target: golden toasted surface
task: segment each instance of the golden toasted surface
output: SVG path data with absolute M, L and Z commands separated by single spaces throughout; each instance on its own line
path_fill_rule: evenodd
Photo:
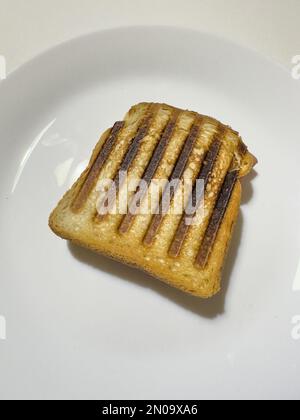
M 71 189 L 65 195 L 51 215 L 49 225 L 55 233 L 78 244 L 144 270 L 166 282 L 185 291 L 201 297 L 210 297 L 220 289 L 220 276 L 226 251 L 239 210 L 241 194 L 241 186 L 238 179 L 248 173 L 256 162 L 236 132 L 212 118 L 188 111 L 181 110 L 164 104 L 143 103 L 133 106 L 125 117 L 102 135 L 94 150 L 88 167 Z M 109 200 L 112 186 L 102 189 L 103 180 L 113 180 L 116 194 L 115 199 Z M 197 197 L 196 180 L 203 180 L 204 194 Z M 114 214 L 98 214 L 103 207 L 110 209 Z M 122 172 L 127 174 L 127 184 L 120 181 Z M 186 194 L 184 181 L 192 187 Z M 156 195 L 154 187 L 163 184 Z M 165 183 L 166 179 L 173 184 L 172 189 Z M 133 186 L 128 194 L 127 185 Z M 183 212 L 178 211 L 178 206 L 183 207 Z

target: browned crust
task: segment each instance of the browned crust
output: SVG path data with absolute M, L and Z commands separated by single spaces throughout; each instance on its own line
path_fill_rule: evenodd
M 245 156 L 248 151 L 248 149 L 244 142 L 240 139 L 238 147 L 238 152 L 241 156 Z
M 114 179 L 113 185 L 115 189 L 114 193 L 116 192 L 117 193 L 121 186 L 120 183 L 121 179 L 120 174 L 123 172 L 127 172 L 132 164 L 138 152 L 141 142 L 147 134 L 150 127 L 151 121 L 154 117 L 154 113 L 150 113 L 146 115 L 136 135 L 132 141 L 122 162 L 121 163 L 119 170 Z M 106 207 L 108 213 L 113 204 L 113 200 L 109 201 L 109 197 L 112 193 L 112 189 L 110 189 L 107 194 L 101 205 Z M 97 214 L 97 218 L 100 219 L 104 216 Z M 152 112 L 155 107 L 151 107 Z M 115 194 L 113 194 L 112 197 L 115 197 Z
M 198 254 L 196 260 L 196 265 L 200 267 L 200 268 L 204 268 L 207 263 L 210 254 L 216 238 L 228 205 L 231 197 L 231 195 L 238 177 L 238 171 L 230 171 L 226 176 L 217 201 L 216 205 L 214 209 L 208 226 L 204 237 Z
M 73 211 L 79 211 L 84 204 L 91 191 L 95 185 L 98 177 L 102 168 L 113 148 L 117 140 L 118 136 L 120 132 L 123 128 L 125 123 L 124 121 L 119 121 L 114 124 L 109 134 L 93 164 L 92 164 L 84 182 L 78 194 L 75 198 L 73 202 L 71 207 Z
M 120 235 L 113 241 L 95 236 L 94 232 L 98 232 L 87 229 L 85 223 L 78 232 L 74 227 L 73 221 L 80 223 L 82 214 L 71 214 L 70 209 L 75 196 L 82 187 L 86 179 L 89 169 L 96 158 L 106 137 L 106 133 L 101 138 L 95 149 L 88 167 L 69 192 L 67 192 L 49 218 L 49 224 L 51 228 L 57 235 L 117 260 L 140 269 L 149 273 L 165 282 L 186 292 L 204 298 L 210 297 L 220 290 L 220 275 L 225 255 L 231 236 L 232 228 L 237 218 L 240 202 L 241 188 L 239 180 L 233 186 L 233 190 L 216 233 L 214 245 L 210 250 L 205 268 L 199 266 L 196 271 L 192 269 L 193 261 L 185 254 L 179 258 L 185 269 L 187 262 L 190 272 L 186 278 L 186 271 L 174 272 L 167 267 L 171 265 L 171 257 L 163 256 L 167 265 L 161 266 L 158 260 L 160 256 L 155 249 L 159 241 L 155 245 L 153 250 L 143 246 L 142 241 L 139 246 L 141 253 L 136 253 L 137 249 L 131 244 L 136 244 L 133 232 L 125 236 Z M 238 153 L 246 152 L 241 161 L 241 167 L 238 178 L 248 173 L 256 162 L 256 158 L 242 147 L 238 149 Z M 133 106 L 134 111 L 129 111 L 128 115 L 133 115 L 140 105 Z M 159 105 L 173 111 L 177 109 L 166 105 Z M 191 112 L 195 118 L 207 118 Z M 143 107 L 139 115 L 143 113 L 146 103 Z M 147 260 L 147 255 L 151 255 L 151 259 Z M 137 119 L 133 118 L 134 125 Z M 210 119 L 215 124 L 215 119 Z M 199 281 L 196 279 L 199 274 Z
M 241 186 L 239 180 L 236 184 L 221 225 L 217 234 L 217 240 L 220 245 L 220 249 L 211 251 L 210 259 L 214 260 L 218 274 L 212 288 L 209 288 L 206 292 L 188 288 L 182 283 L 175 283 L 166 276 L 158 273 L 150 267 L 146 267 L 136 262 L 133 258 L 129 258 L 123 255 L 116 253 L 104 248 L 104 246 L 101 242 L 97 245 L 92 244 L 83 237 L 74 237 L 59 224 L 56 217 L 58 208 L 63 205 L 63 200 L 69 201 L 72 197 L 73 191 L 69 190 L 49 217 L 49 226 L 54 233 L 62 238 L 82 247 L 90 250 L 131 267 L 138 269 L 165 283 L 177 288 L 188 294 L 206 299 L 210 298 L 220 291 L 220 276 L 225 260 L 234 226 L 235 226 L 239 210 L 241 193 Z
M 170 247 L 169 250 L 169 255 L 173 257 L 178 257 L 180 251 L 190 226 L 187 222 L 187 218 L 191 218 L 194 216 L 203 196 L 197 197 L 197 190 L 195 185 L 191 194 L 187 208 L 182 217 Z M 204 192 L 207 186 L 208 180 L 218 155 L 221 143 L 219 139 L 220 133 L 216 133 L 211 145 L 205 156 L 200 172 L 197 178 L 199 180 L 204 180 Z M 193 208 L 193 212 L 189 209 Z
M 169 191 L 165 189 L 162 195 L 157 211 L 152 220 L 144 238 L 143 243 L 148 246 L 152 244 L 155 238 L 155 236 L 161 224 L 168 209 L 168 205 L 171 201 L 175 193 L 178 186 L 174 185 L 170 192 L 170 196 L 168 195 Z M 192 127 L 180 154 L 174 169 L 169 179 L 170 182 L 180 180 L 185 168 L 189 157 L 191 153 L 196 140 L 199 134 L 200 128 L 199 120 Z
M 176 126 L 176 122 L 179 115 L 179 111 L 173 113 L 173 115 L 166 127 L 156 147 L 147 167 L 144 172 L 142 178 L 143 184 L 149 185 L 163 157 L 168 144 L 171 138 L 173 133 Z M 132 199 L 129 206 L 128 213 L 124 217 L 120 225 L 119 230 L 120 233 L 126 233 L 129 229 L 133 221 L 136 214 L 130 210 L 134 207 L 139 208 L 143 198 L 148 190 L 146 188 L 142 189 L 142 184 L 140 183 L 136 190 Z

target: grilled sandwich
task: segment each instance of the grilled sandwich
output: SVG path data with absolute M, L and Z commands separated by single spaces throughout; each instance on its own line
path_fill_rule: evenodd
M 102 135 L 92 154 L 89 164 L 78 180 L 65 195 L 50 216 L 49 225 L 58 236 L 127 264 L 143 270 L 167 283 L 184 291 L 203 298 L 209 298 L 220 290 L 223 263 L 240 207 L 241 191 L 240 178 L 248 174 L 256 163 L 255 157 L 250 153 L 237 132 L 213 118 L 189 111 L 181 110 L 165 104 L 141 103 L 132 107 L 122 121 L 118 121 Z

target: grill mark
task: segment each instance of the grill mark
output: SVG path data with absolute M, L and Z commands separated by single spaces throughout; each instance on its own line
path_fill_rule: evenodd
M 146 115 L 136 135 L 131 142 L 129 147 L 121 164 L 117 173 L 114 178 L 113 183 L 114 188 L 110 188 L 102 202 L 100 208 L 104 206 L 107 210 L 107 214 L 111 209 L 113 205 L 113 200 L 111 200 L 109 204 L 109 198 L 112 194 L 116 196 L 121 187 L 120 178 L 120 173 L 128 171 L 130 167 L 138 152 L 141 142 L 147 134 L 150 127 L 151 122 L 154 117 L 155 113 L 149 111 Z M 96 217 L 100 219 L 106 215 L 101 215 L 97 213 Z M 154 105 L 149 109 L 154 112 Z M 107 205 L 110 204 L 110 206 Z
M 136 190 L 132 199 L 129 206 L 128 213 L 124 216 L 123 220 L 120 225 L 119 230 L 120 233 L 126 233 L 129 229 L 140 207 L 142 201 L 148 190 L 148 188 L 161 161 L 163 157 L 171 138 L 174 131 L 179 114 L 179 111 L 176 111 L 171 119 L 168 123 L 156 147 L 147 167 L 144 172 L 142 179 Z M 134 205 L 136 209 L 135 212 L 131 212 Z
M 227 208 L 235 185 L 238 177 L 238 170 L 233 170 L 235 171 L 228 172 L 226 176 L 215 207 L 208 226 L 205 233 L 203 241 L 195 261 L 196 265 L 203 269 L 206 265 L 209 257 L 218 232 L 225 214 Z
M 187 208 L 182 216 L 181 220 L 169 249 L 169 255 L 173 257 L 178 257 L 182 248 L 185 239 L 188 232 L 190 228 L 190 224 L 186 221 L 193 218 L 199 206 L 207 186 L 209 179 L 217 158 L 220 149 L 221 143 L 219 139 L 219 132 L 214 137 L 212 144 L 207 152 L 198 176 L 197 175 L 197 180 L 203 180 L 204 184 L 204 188 L 200 196 L 197 196 L 197 189 L 195 184 L 192 192 L 189 198 Z
M 105 163 L 115 144 L 119 134 L 125 125 L 125 121 L 117 121 L 112 128 L 109 134 L 91 167 L 81 188 L 78 194 L 75 198 L 72 204 L 71 209 L 74 211 L 79 211 L 82 207 L 84 203 L 87 199 L 96 182 L 98 176 Z
M 174 196 L 179 184 L 181 178 L 184 171 L 189 157 L 191 153 L 200 130 L 200 125 L 198 121 L 193 126 L 188 137 L 185 142 L 173 171 L 169 178 L 169 182 L 177 180 L 176 184 L 171 190 L 169 196 L 168 191 L 168 186 L 164 190 L 160 202 L 157 208 L 156 213 L 152 219 L 152 220 L 144 238 L 143 243 L 146 245 L 151 245 L 153 242 L 156 234 L 165 216 L 165 212 L 163 210 L 167 211 L 170 203 Z

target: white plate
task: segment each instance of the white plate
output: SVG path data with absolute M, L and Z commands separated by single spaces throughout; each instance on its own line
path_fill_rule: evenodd
M 300 314 L 300 279 L 295 279 L 300 255 L 299 107 L 300 99 L 299 84 L 284 70 L 252 52 L 212 36 L 181 29 L 140 27 L 106 31 L 90 35 L 59 46 L 38 57 L 9 76 L 0 86 L 1 289 L 0 298 L 0 315 L 5 316 L 7 340 L 0 340 L 0 395 L 4 398 L 160 398 L 164 399 L 243 398 L 298 398 L 300 386 L 300 344 L 295 316 Z M 139 272 L 72 246 L 54 236 L 47 226 L 48 215 L 58 200 L 81 171 L 100 133 L 123 115 L 130 105 L 140 101 L 162 101 L 215 116 L 240 131 L 249 147 L 260 159 L 255 174 L 244 180 L 243 206 L 226 265 L 222 293 L 212 300 L 204 301 L 183 294 Z

